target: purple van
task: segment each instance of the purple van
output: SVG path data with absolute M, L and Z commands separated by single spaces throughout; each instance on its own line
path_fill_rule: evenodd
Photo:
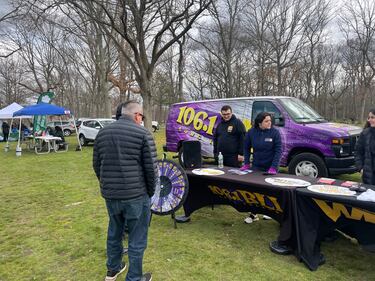
M 183 159 L 182 142 L 186 140 L 199 140 L 201 144 L 203 157 L 213 157 L 213 134 L 217 125 L 221 121 L 220 110 L 223 105 L 230 105 L 237 118 L 241 119 L 248 131 L 253 121 L 258 113 L 265 111 L 273 114 L 275 127 L 279 129 L 282 139 L 283 151 L 280 165 L 288 168 L 289 173 L 299 175 L 314 177 L 323 177 L 331 175 L 357 172 L 354 163 L 354 150 L 356 141 L 362 129 L 358 127 L 344 124 L 328 122 L 309 106 L 296 97 L 252 97 L 210 100 L 177 103 L 171 106 L 166 126 L 166 140 L 165 151 L 178 152 L 180 161 Z

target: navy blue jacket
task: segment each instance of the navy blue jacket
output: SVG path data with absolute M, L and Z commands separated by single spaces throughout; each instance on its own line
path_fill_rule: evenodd
M 252 165 L 264 169 L 262 170 L 267 170 L 271 167 L 277 169 L 279 165 L 280 160 L 282 151 L 282 147 L 280 134 L 278 130 L 274 128 L 262 130 L 262 129 L 253 127 L 247 133 L 245 138 L 244 153 L 244 158 L 245 164 L 250 164 L 250 151 L 253 147 L 253 160 Z

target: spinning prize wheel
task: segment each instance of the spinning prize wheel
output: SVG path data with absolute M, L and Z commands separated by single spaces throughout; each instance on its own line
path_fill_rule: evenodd
M 186 174 L 181 166 L 171 161 L 163 159 L 165 160 L 158 160 L 156 161 L 158 168 L 159 173 L 159 177 L 156 184 L 154 196 L 151 199 L 151 209 L 152 213 L 159 215 L 165 215 L 172 214 L 178 210 L 183 204 L 187 196 L 188 192 L 188 182 Z

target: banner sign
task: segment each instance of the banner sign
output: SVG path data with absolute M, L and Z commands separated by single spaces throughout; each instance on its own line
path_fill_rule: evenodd
M 33 127 L 33 131 L 36 132 L 41 131 L 45 131 L 47 126 L 46 125 L 46 115 L 35 115 L 34 118 Z M 45 93 L 41 93 L 37 101 L 37 104 L 41 103 L 45 103 L 50 104 L 54 97 L 54 93 L 52 92 L 43 92 Z

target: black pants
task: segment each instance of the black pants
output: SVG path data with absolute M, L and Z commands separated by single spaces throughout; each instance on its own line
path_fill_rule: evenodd
M 9 134 L 9 132 L 7 133 L 3 133 L 3 141 L 6 142 L 7 142 Z
M 240 164 L 238 160 L 238 155 L 236 154 L 234 155 L 223 155 L 224 165 L 225 166 L 239 168 L 240 166 Z

